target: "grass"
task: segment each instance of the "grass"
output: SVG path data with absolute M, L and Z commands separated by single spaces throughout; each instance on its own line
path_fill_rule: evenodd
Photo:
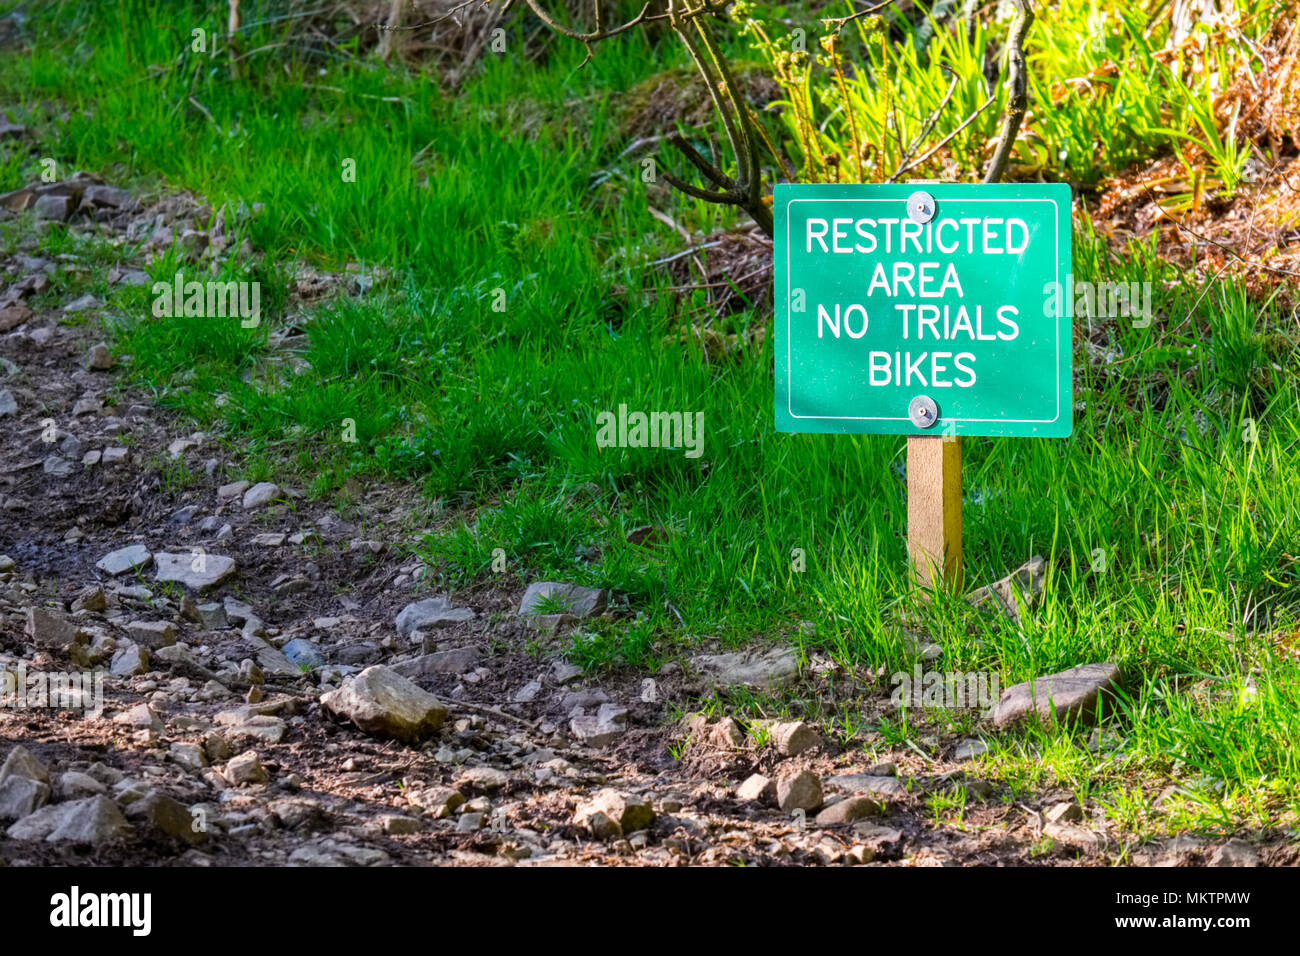
M 650 204 L 703 231 L 728 223 L 725 214 L 642 184 L 639 164 L 623 160 L 616 92 L 682 62 L 675 50 L 629 35 L 576 71 L 584 52 L 563 43 L 541 66 L 494 58 L 453 98 L 423 76 L 283 52 L 238 84 L 176 39 L 204 20 L 203 8 L 175 4 L 159 23 L 151 5 L 129 2 L 32 10 L 37 48 L 0 64 L 0 92 L 42 124 L 41 146 L 0 163 L 3 186 L 34 179 L 41 154 L 149 192 L 185 187 L 233 210 L 231 230 L 264 254 L 230 261 L 221 278 L 262 283 L 263 324 L 153 318 L 147 290 L 91 285 L 108 300 L 117 351 L 131 355 L 130 379 L 243 454 L 250 480 L 295 474 L 319 497 L 341 494 L 350 480 L 408 480 L 450 510 L 419 550 L 445 588 L 495 580 L 494 549 L 503 550 L 512 580 L 563 579 L 622 591 L 635 615 L 574 632 L 568 654 L 586 667 L 654 667 L 712 638 L 728 646 L 781 639 L 827 655 L 855 672 L 911 666 L 899 623 L 905 613 L 942 645 L 944 669 L 996 671 L 1006 685 L 1083 662 L 1116 660 L 1128 675 L 1119 749 L 1088 749 L 1086 732 L 1057 729 L 999 736 L 981 767 L 1014 789 L 1060 784 L 1093 796 L 1133 831 L 1265 823 L 1300 810 L 1296 588 L 1300 535 L 1300 416 L 1295 347 L 1279 307 L 1252 301 L 1227 281 L 1195 289 L 1145 245 L 1116 262 L 1082 220 L 1076 236 L 1075 279 L 1152 282 L 1153 323 L 1077 318 L 1075 435 L 1067 440 L 976 439 L 965 442 L 965 557 L 968 582 L 996 579 L 1037 552 L 1051 559 L 1042 605 L 1020 626 L 975 612 L 958 599 L 915 600 L 905 573 L 903 443 L 891 437 L 776 434 L 771 417 L 772 355 L 763 345 L 713 365 L 692 349 L 662 344 L 691 310 L 644 261 L 679 247 Z M 332 271 L 357 262 L 381 277 L 366 297 L 338 296 L 311 312 L 302 374 L 290 374 L 270 335 L 287 325 L 293 261 Z M 704 453 L 596 447 L 596 415 L 619 408 L 704 412 Z M 934 728 L 916 710 L 865 729 L 867 750 L 915 743 Z M 731 699 L 732 712 L 822 714 L 820 702 Z M 43 234 L 45 251 L 75 249 L 103 269 L 112 259 L 56 227 Z M 150 262 L 155 281 L 189 268 L 175 248 Z M 626 532 L 649 523 L 668 531 L 652 549 L 629 545 Z M 1186 781 L 1185 792 L 1160 798 L 1171 773 Z M 739 328 L 768 317 L 743 313 L 718 322 Z M 0 242 L 12 244 L 24 224 L 0 224 Z M 935 817 L 961 817 L 962 804 L 939 803 Z M 343 181 L 343 160 L 356 160 L 357 182 Z M 1259 692 L 1239 693 L 1252 674 Z

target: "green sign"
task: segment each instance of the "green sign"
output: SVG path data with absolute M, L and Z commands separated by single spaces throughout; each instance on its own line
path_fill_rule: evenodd
M 1071 311 L 1064 300 L 1071 271 L 1070 186 L 1063 184 L 928 184 L 790 185 L 775 186 L 776 424 L 780 431 L 1064 437 L 1072 431 Z

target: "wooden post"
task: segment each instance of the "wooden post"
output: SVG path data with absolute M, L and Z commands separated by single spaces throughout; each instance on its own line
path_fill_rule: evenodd
M 914 581 L 921 587 L 932 589 L 942 586 L 954 592 L 960 592 L 962 575 L 962 518 L 961 445 L 959 436 L 927 436 L 907 437 L 908 531 L 908 549 Z

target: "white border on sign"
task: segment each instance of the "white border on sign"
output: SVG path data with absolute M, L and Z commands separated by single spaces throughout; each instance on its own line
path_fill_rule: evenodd
M 791 295 L 790 252 L 791 245 L 790 234 L 791 221 L 790 206 L 802 202 L 906 203 L 906 199 L 863 198 L 812 199 L 788 199 L 786 209 L 787 236 L 785 269 L 787 277 L 787 294 L 785 304 L 787 316 L 787 413 L 795 419 L 893 421 L 911 421 L 907 416 L 797 415 L 792 411 L 793 378 L 791 348 L 791 320 L 789 304 Z M 964 198 L 943 201 L 963 203 L 972 202 L 994 202 L 998 203 L 1025 202 L 1050 203 L 1054 208 L 1053 213 L 1057 310 L 1055 363 L 1060 368 L 1060 324 L 1064 317 L 1061 300 L 1059 241 L 1059 205 L 1057 200 L 1044 198 L 1024 198 L 1004 199 Z M 939 421 L 1020 423 L 1029 424 L 1051 424 L 1060 420 L 1060 375 L 1056 374 L 1056 416 L 1050 419 L 971 418 L 941 417 Z

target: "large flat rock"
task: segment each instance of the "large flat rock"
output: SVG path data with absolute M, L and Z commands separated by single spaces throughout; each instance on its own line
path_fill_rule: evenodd
M 1033 717 L 1049 723 L 1052 719 L 1092 721 L 1096 716 L 1099 698 L 1118 689 L 1120 682 L 1120 671 L 1117 665 L 1108 662 L 1082 665 L 1054 674 L 1044 676 L 1009 687 L 1002 694 L 994 714 L 994 726 L 1002 728 Z
M 765 689 L 776 689 L 794 680 L 799 672 L 798 655 L 795 649 L 790 647 L 773 647 L 764 652 L 748 651 L 699 656 L 692 659 L 691 664 L 696 671 L 717 686 L 730 686 L 739 685 Z
M 475 612 L 470 609 L 453 607 L 448 599 L 441 597 L 433 597 L 409 604 L 396 616 L 395 625 L 400 635 L 409 636 L 413 631 L 446 627 L 475 619 Z
M 140 544 L 135 544 L 113 551 L 106 555 L 97 562 L 96 567 L 107 574 L 115 577 L 128 572 L 145 568 L 152 562 L 153 558 L 148 548 Z
M 585 618 L 601 613 L 606 609 L 608 601 L 608 591 L 560 582 L 535 582 L 529 586 L 521 600 L 518 610 L 519 615 L 547 615 L 562 613 L 577 618 Z M 544 606 L 544 602 L 551 604 L 550 608 Z
M 236 572 L 236 563 L 233 558 L 212 554 L 197 556 L 190 554 L 159 552 L 153 556 L 157 566 L 156 580 L 160 582 L 176 582 L 193 591 L 202 592 L 216 587 L 231 577 Z

